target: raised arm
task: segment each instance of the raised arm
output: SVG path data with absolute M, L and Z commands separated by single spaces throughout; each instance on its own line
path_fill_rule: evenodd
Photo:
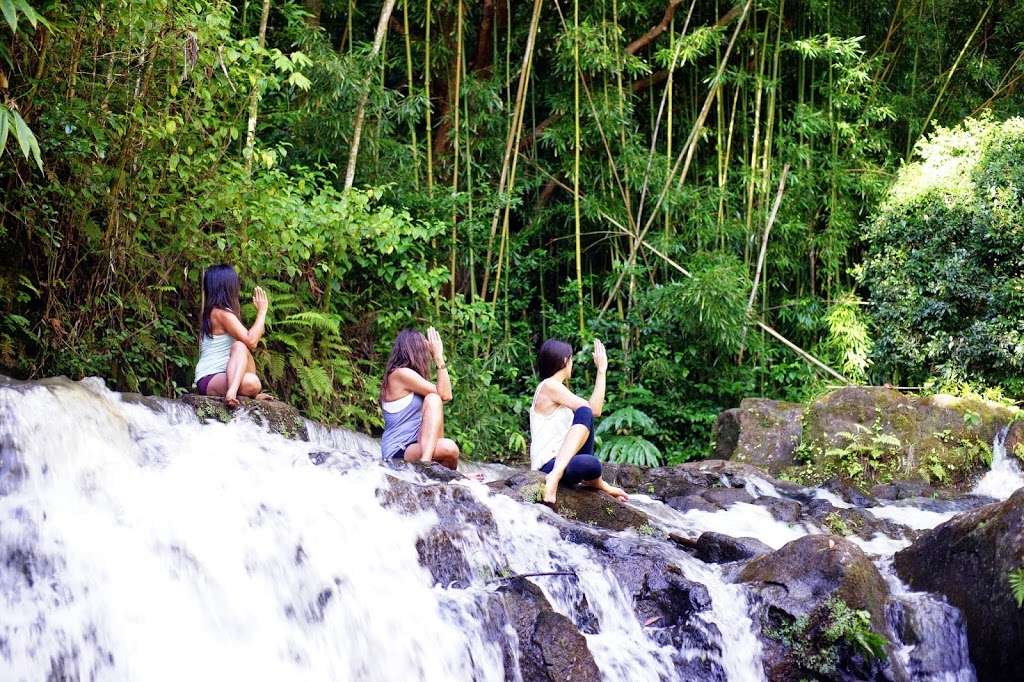
M 441 397 L 444 402 L 450 401 L 453 396 L 450 378 L 445 360 L 443 344 L 439 335 L 435 328 L 430 327 L 427 332 L 427 340 L 437 371 L 437 392 Z
M 604 346 L 599 340 L 595 340 L 593 356 L 597 370 L 594 389 L 589 400 L 583 398 L 575 394 L 559 381 L 552 379 L 543 381 L 542 389 L 548 399 L 557 404 L 562 405 L 574 410 L 586 405 L 590 407 L 595 417 L 601 415 L 605 398 L 607 362 L 607 358 Z
M 595 417 L 600 416 L 602 412 L 605 398 L 606 386 L 606 377 L 608 361 L 606 351 L 603 344 L 600 340 L 595 338 L 593 356 L 596 368 L 596 375 L 594 389 L 588 402 Z
M 261 287 L 256 287 L 253 296 L 253 302 L 257 310 L 256 318 L 252 326 L 247 329 L 233 312 L 216 308 L 210 315 L 216 315 L 221 326 L 235 339 L 244 343 L 251 350 L 255 349 L 265 330 L 265 320 L 269 305 L 268 297 Z

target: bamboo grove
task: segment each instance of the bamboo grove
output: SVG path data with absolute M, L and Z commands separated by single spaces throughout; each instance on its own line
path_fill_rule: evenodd
M 247 281 L 266 282 L 275 301 L 268 344 L 258 359 L 281 393 L 317 418 L 369 429 L 379 422 L 374 405 L 383 352 L 399 326 L 435 324 L 449 336 L 457 387 L 450 427 L 472 455 L 505 457 L 520 453 L 533 351 L 543 337 L 563 336 L 579 347 L 597 334 L 613 354 L 610 398 L 619 436 L 632 437 L 650 458 L 675 461 L 706 454 L 714 415 L 750 394 L 800 399 L 831 383 L 888 379 L 873 374 L 870 317 L 858 279 L 866 224 L 900 167 L 930 131 L 988 111 L 999 117 L 1020 112 L 1024 56 L 1024 8 L 1014 1 L 893 0 L 871 3 L 813 0 L 381 0 L 315 0 L 0 2 L 5 18 L 0 46 L 0 112 L 22 121 L 0 159 L 2 267 L 0 271 L 0 367 L 16 376 L 100 374 L 120 388 L 172 395 L 188 388 L 200 269 L 221 259 L 238 263 Z M 42 149 L 38 165 L 23 138 Z

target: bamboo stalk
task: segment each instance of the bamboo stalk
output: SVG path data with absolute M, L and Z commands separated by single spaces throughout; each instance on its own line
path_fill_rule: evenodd
M 523 112 L 525 108 L 525 96 L 529 80 L 529 75 L 539 23 L 539 18 L 543 0 L 534 0 L 533 11 L 518 84 L 515 109 L 507 137 L 497 191 L 499 196 L 509 190 L 514 182 L 514 168 L 518 155 L 518 148 L 522 130 Z M 487 246 L 480 294 L 481 298 L 487 298 L 489 276 L 493 254 L 494 240 L 497 235 L 498 224 L 502 214 L 501 206 L 494 210 Z M 505 225 L 503 235 L 507 226 L 508 202 L 505 202 Z M 500 274 L 501 255 L 499 253 L 497 278 Z
M 348 159 L 344 184 L 345 190 L 350 189 L 353 185 L 365 115 L 365 111 L 370 89 L 370 82 L 374 71 L 371 67 L 364 79 L 363 84 L 359 97 L 353 129 L 353 136 Z M 369 57 L 371 63 L 376 59 L 380 51 L 391 15 L 397 0 L 385 0 L 377 25 L 373 43 Z
M 407 86 L 407 93 L 411 97 L 413 93 L 414 83 L 411 43 L 409 24 L 409 0 L 403 0 L 403 25 Z M 418 151 L 418 144 L 416 126 L 410 118 L 409 128 L 411 143 L 411 150 L 414 163 L 414 186 L 418 190 L 420 186 L 420 159 Z
M 258 83 L 254 86 L 250 96 L 245 149 L 243 153 L 247 172 L 251 171 L 255 140 L 255 133 L 261 85 Z M 266 33 L 270 7 L 270 0 L 263 0 L 262 11 L 258 36 L 258 47 L 261 52 L 265 48 L 266 40 Z
M 454 305 L 456 298 L 456 263 L 458 232 L 458 218 L 455 200 L 458 190 L 460 152 L 459 146 L 460 134 L 460 105 L 461 79 L 463 55 L 463 0 L 457 0 L 457 33 L 455 81 L 454 92 L 452 99 L 452 108 L 454 112 L 453 168 L 452 183 L 452 224 L 450 254 L 450 299 L 454 310 Z
M 580 125 L 580 84 L 579 43 L 579 0 L 574 0 L 574 36 L 573 47 L 574 69 L 574 155 L 573 178 L 573 198 L 576 276 L 578 297 L 578 316 L 579 332 L 582 339 L 585 328 L 583 301 L 582 268 L 581 263 L 581 225 L 579 184 L 580 178 L 580 150 L 581 146 Z

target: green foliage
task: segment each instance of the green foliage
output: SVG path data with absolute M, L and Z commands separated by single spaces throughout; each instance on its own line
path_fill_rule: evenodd
M 868 480 L 890 477 L 898 462 L 898 454 L 902 447 L 901 441 L 893 435 L 882 432 L 877 424 L 872 430 L 858 424 L 856 433 L 840 432 L 836 435 L 845 442 L 841 447 L 827 449 L 824 454 L 829 464 L 835 467 L 845 477 L 859 484 L 865 484 Z
M 1024 607 L 1024 567 L 1011 570 L 1008 575 L 1008 581 L 1010 585 L 1013 597 L 1015 600 L 1018 608 Z
M 871 294 L 872 313 L 877 339 L 874 356 L 880 376 L 920 384 L 933 375 L 954 381 L 972 380 L 1001 386 L 1016 394 L 1024 361 L 1024 342 L 1016 322 L 1024 312 L 1019 255 L 1024 249 L 1024 210 L 1019 199 L 1024 193 L 1024 119 L 1014 117 L 1000 123 L 986 116 L 950 129 L 941 128 L 917 146 L 918 161 L 903 167 L 888 197 L 872 221 L 868 238 L 870 247 L 863 268 L 862 279 Z
M 887 656 L 886 650 L 887 640 L 872 627 L 869 611 L 852 609 L 842 598 L 831 597 L 806 615 L 777 627 L 766 628 L 766 635 L 781 642 L 786 647 L 786 661 L 793 670 L 795 680 L 805 675 L 830 677 L 837 672 L 837 667 L 850 652 L 856 652 L 871 660 L 884 660 Z
M 648 415 L 633 407 L 624 407 L 614 412 L 601 420 L 595 430 L 595 435 L 598 440 L 597 456 L 606 461 L 630 464 L 638 466 L 653 467 L 659 465 L 661 456 L 657 447 L 643 436 L 657 432 L 656 423 Z

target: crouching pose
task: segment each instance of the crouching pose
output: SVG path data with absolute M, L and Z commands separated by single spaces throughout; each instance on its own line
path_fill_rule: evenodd
M 434 460 L 451 469 L 457 468 L 460 452 L 455 442 L 444 437 L 443 403 L 452 400 L 452 388 L 444 357 L 443 344 L 437 331 L 431 326 L 426 337 L 414 330 L 403 330 L 398 334 L 387 363 L 380 393 L 380 399 L 384 422 L 384 431 L 380 442 L 383 459 L 402 458 L 408 462 Z M 428 381 L 431 357 L 437 371 L 437 384 Z
M 624 491 L 607 483 L 601 478 L 602 464 L 594 455 L 593 419 L 601 414 L 605 393 L 607 357 L 603 344 L 595 339 L 593 356 L 597 371 L 594 389 L 588 401 L 574 394 L 567 388 L 566 383 L 572 372 L 572 348 L 568 343 L 550 338 L 541 346 L 538 359 L 538 370 L 541 381 L 537 389 L 530 409 L 531 447 L 531 467 L 546 474 L 544 503 L 555 504 L 558 485 L 562 483 L 571 486 L 582 484 L 598 489 L 621 501 L 629 499 Z
M 238 395 L 269 401 L 272 397 L 262 392 L 262 385 L 257 375 L 252 353 L 263 335 L 269 300 L 260 286 L 255 288 L 252 300 L 257 310 L 256 320 L 247 330 L 240 320 L 239 279 L 233 266 L 222 264 L 207 268 L 203 280 L 203 304 L 200 335 L 200 354 L 194 374 L 196 391 L 202 395 L 223 396 L 227 407 L 238 407 Z

